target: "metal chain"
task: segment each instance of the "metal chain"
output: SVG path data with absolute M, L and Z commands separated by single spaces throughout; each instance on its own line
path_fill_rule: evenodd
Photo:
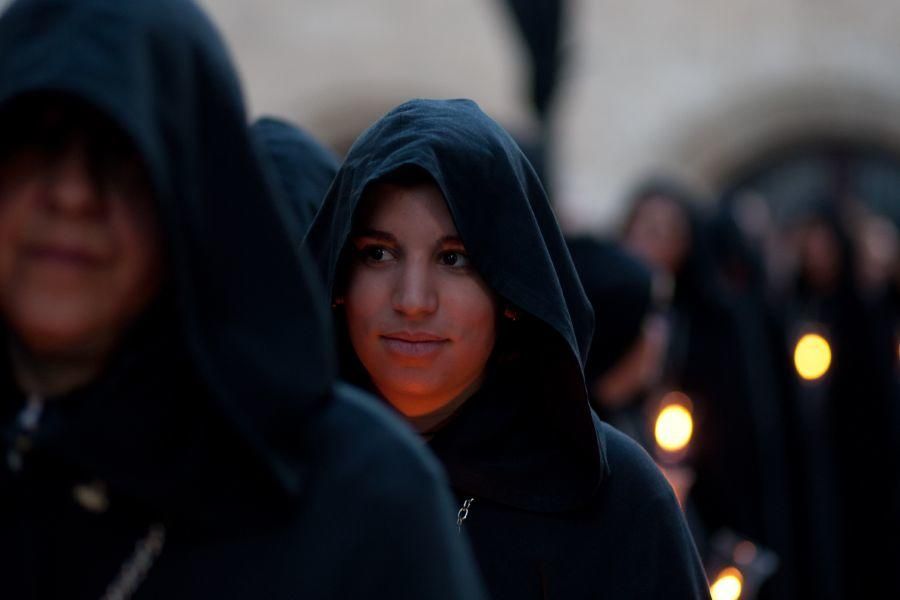
M 147 534 L 136 543 L 134 552 L 122 566 L 115 579 L 110 583 L 101 600 L 127 600 L 132 597 L 146 577 L 163 549 L 166 531 L 162 524 L 152 524 L 148 530 Z M 28 397 L 26 404 L 17 417 L 17 424 L 20 434 L 18 442 L 20 446 L 28 441 L 26 436 L 32 434 L 37 430 L 44 406 L 43 398 L 35 393 Z M 7 454 L 7 460 L 12 471 L 19 471 L 22 467 L 22 454 L 20 448 L 14 448 Z
M 469 514 L 469 510 L 472 503 L 474 502 L 475 498 L 473 497 L 465 500 L 462 505 L 458 512 L 457 519 L 457 525 L 458 533 L 461 532 L 461 527 L 463 523 L 467 518 Z
M 108 586 L 101 600 L 127 600 L 132 597 L 146 577 L 162 550 L 165 540 L 165 528 L 160 524 L 154 524 L 149 529 L 147 534 L 137 542 L 134 553 L 123 565 L 118 575 Z

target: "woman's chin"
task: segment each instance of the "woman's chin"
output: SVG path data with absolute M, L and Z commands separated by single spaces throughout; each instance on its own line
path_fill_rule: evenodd
M 413 418 L 423 416 L 434 412 L 440 409 L 448 403 L 450 399 L 437 388 L 433 386 L 422 386 L 388 387 L 377 386 L 389 404 L 406 417 Z
M 50 358 L 57 357 L 76 357 L 81 354 L 91 353 L 98 345 L 97 336 L 92 334 L 92 329 L 85 327 L 81 324 L 61 319 L 47 319 L 33 320 L 11 324 L 11 328 L 15 334 L 17 340 L 23 349 L 33 356 Z

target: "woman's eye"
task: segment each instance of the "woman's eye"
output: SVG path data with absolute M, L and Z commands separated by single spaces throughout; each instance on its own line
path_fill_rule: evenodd
M 358 253 L 360 257 L 364 262 L 371 263 L 383 263 L 392 259 L 393 255 L 388 248 L 380 246 L 367 246 L 360 249 Z
M 439 258 L 441 264 L 447 266 L 460 268 L 469 266 L 469 259 L 463 252 L 457 251 L 449 251 L 441 254 Z

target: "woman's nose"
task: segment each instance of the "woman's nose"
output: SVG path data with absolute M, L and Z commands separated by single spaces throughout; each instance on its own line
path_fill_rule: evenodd
M 406 316 L 414 317 L 427 315 L 435 312 L 438 305 L 438 294 L 435 288 L 435 281 L 427 265 L 409 262 L 404 265 L 397 282 L 393 297 L 393 304 L 394 310 Z
M 47 207 L 56 212 L 77 217 L 97 215 L 103 211 L 103 201 L 101 187 L 91 170 L 86 150 L 83 144 L 73 144 L 58 157 L 47 166 Z

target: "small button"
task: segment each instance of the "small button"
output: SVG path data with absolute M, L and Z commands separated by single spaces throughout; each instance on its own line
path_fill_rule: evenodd
M 73 495 L 75 500 L 81 507 L 90 512 L 95 513 L 102 513 L 109 509 L 109 500 L 105 484 L 99 480 L 91 483 L 75 485 L 73 489 Z

